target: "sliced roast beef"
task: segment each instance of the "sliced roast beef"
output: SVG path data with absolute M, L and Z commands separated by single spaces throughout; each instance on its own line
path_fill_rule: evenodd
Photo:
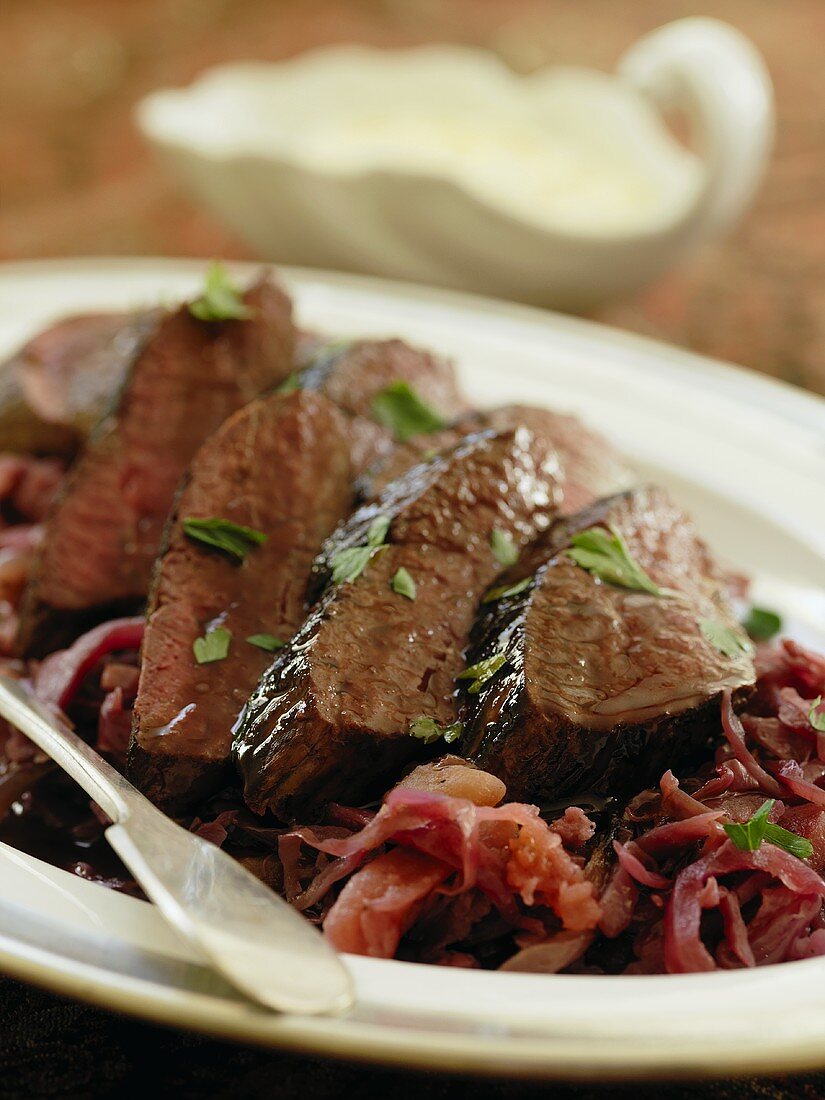
M 159 320 L 156 311 L 137 314 L 85 314 L 68 317 L 40 333 L 21 350 L 16 361 L 26 398 L 31 408 L 45 422 L 65 426 L 75 433 L 79 445 L 109 409 L 126 374 Z
M 353 441 L 353 458 L 357 472 L 362 472 L 392 451 L 397 436 L 376 408 L 376 399 L 390 387 L 404 382 L 416 398 L 435 414 L 435 422 L 450 422 L 467 407 L 458 390 L 452 362 L 409 345 L 398 339 L 377 341 L 363 340 L 354 341 L 318 342 L 312 347 L 304 346 L 302 353 L 302 368 L 293 379 L 293 384 L 305 389 L 320 391 L 336 403 L 350 418 Z
M 22 655 L 38 656 L 60 646 L 109 612 L 136 608 L 145 596 L 165 521 L 181 476 L 201 442 L 237 409 L 290 373 L 294 337 L 289 298 L 271 282 L 262 278 L 243 297 L 254 312 L 252 319 L 215 322 L 197 320 L 186 306 L 158 317 L 131 366 L 111 413 L 100 423 L 69 475 L 48 519 L 46 536 L 26 591 L 17 647 Z
M 559 459 L 559 483 L 563 491 L 560 509 L 565 514 L 575 512 L 598 499 L 631 487 L 637 479 L 626 461 L 609 441 L 573 416 L 534 406 L 515 404 L 466 414 L 447 427 L 431 435 L 419 435 L 398 446 L 359 480 L 360 495 L 367 500 L 377 496 L 388 483 L 400 476 L 415 463 L 426 460 L 442 449 L 454 445 L 462 437 L 472 432 L 485 430 L 506 431 L 523 425 L 552 440 Z
M 643 488 L 602 501 L 570 518 L 556 521 L 489 594 L 474 632 L 467 664 L 486 663 L 499 669 L 466 697 L 464 754 L 503 780 L 512 799 L 550 800 L 567 793 L 636 790 L 687 758 L 719 733 L 719 694 L 753 684 L 755 675 L 748 644 L 728 604 L 725 580 L 691 521 L 660 488 Z M 664 594 L 617 586 L 578 564 L 570 555 L 574 537 L 593 529 L 620 534 L 632 559 Z
M 13 541 L 14 533 L 20 524 L 40 523 L 46 516 L 52 501 L 65 474 L 65 463 L 59 458 L 37 458 L 30 456 L 0 453 L 0 546 L 4 545 L 2 536 L 8 534 Z
M 129 776 L 156 804 L 178 814 L 221 786 L 225 779 L 234 722 L 271 659 L 272 647 L 290 638 L 305 616 L 305 590 L 310 567 L 324 539 L 349 512 L 353 498 L 348 429 L 344 416 L 322 395 L 299 392 L 257 399 L 231 417 L 200 448 L 186 477 L 156 570 L 150 600 L 129 761 Z M 249 549 L 241 564 L 219 550 L 186 536 L 183 520 L 220 518 L 264 534 L 266 541 Z M 227 658 L 199 664 L 192 649 L 195 641 L 217 625 L 231 632 Z
M 4 450 L 34 454 L 73 455 L 94 425 L 98 422 L 111 403 L 122 379 L 151 328 L 151 316 L 116 313 L 71 315 L 51 325 L 27 342 L 13 357 L 0 367 L 0 438 Z
M 310 813 L 329 799 L 351 803 L 372 789 L 379 790 L 389 774 L 428 752 L 424 742 L 411 735 L 411 722 L 421 715 L 446 727 L 455 720 L 455 682 L 478 600 L 500 568 L 490 544 L 493 532 L 520 548 L 548 523 L 555 507 L 557 459 L 549 442 L 522 427 L 508 433 L 476 435 L 389 486 L 377 502 L 359 509 L 328 541 L 315 567 L 316 582 L 328 585 L 315 610 L 262 679 L 239 723 L 235 750 L 249 806 L 260 813 L 268 807 L 284 818 Z
M 0 447 L 4 453 L 43 455 L 72 455 L 77 447 L 76 432 L 62 424 L 51 424 L 44 421 L 33 411 L 26 398 L 20 376 L 12 360 L 0 365 Z

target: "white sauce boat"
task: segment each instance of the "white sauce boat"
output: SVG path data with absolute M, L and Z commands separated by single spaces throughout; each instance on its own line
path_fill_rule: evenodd
M 622 56 L 614 76 L 583 68 L 554 67 L 521 77 L 484 50 L 440 45 L 388 52 L 350 44 L 317 50 L 283 63 L 239 63 L 213 69 L 188 88 L 157 91 L 138 104 L 138 124 L 191 188 L 266 260 L 398 277 L 563 308 L 583 309 L 642 285 L 672 265 L 687 251 L 733 226 L 746 209 L 763 174 L 773 140 L 774 117 L 771 81 L 755 47 L 735 29 L 713 19 L 690 18 L 667 25 L 639 40 Z M 667 127 L 661 111 L 679 110 L 689 117 L 692 150 L 681 145 Z

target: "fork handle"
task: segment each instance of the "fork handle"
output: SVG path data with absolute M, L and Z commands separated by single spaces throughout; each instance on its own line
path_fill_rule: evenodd
M 74 779 L 112 821 L 122 822 L 129 816 L 130 802 L 143 798 L 130 785 L 125 789 L 125 780 L 111 765 L 44 706 L 21 681 L 0 675 L 0 714 L 48 755 L 57 765 Z

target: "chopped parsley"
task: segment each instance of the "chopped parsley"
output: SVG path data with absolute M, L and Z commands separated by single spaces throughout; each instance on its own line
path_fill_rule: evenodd
M 390 581 L 390 586 L 395 593 L 404 597 L 412 601 L 416 600 L 416 586 L 414 581 L 407 569 L 400 566 Z
M 783 624 L 781 616 L 773 610 L 752 606 L 741 625 L 753 641 L 760 642 L 767 641 L 781 631 Z
M 800 859 L 809 859 L 813 853 L 813 846 L 811 841 L 769 821 L 765 827 L 764 840 L 768 843 L 781 848 Z
M 372 557 L 383 550 L 390 523 L 389 517 L 380 514 L 373 521 L 368 530 L 366 544 L 344 548 L 336 552 L 331 561 L 333 583 L 338 584 L 354 581 L 364 570 Z
M 457 721 L 442 727 L 435 719 L 421 715 L 411 721 L 409 729 L 410 736 L 423 741 L 424 744 L 430 744 L 442 738 L 446 744 L 451 744 L 459 738 L 464 730 L 461 722 Z
M 660 588 L 632 557 L 621 533 L 611 524 L 608 531 L 598 526 L 573 535 L 571 539 L 571 548 L 565 552 L 576 564 L 604 582 L 612 585 L 645 592 L 660 597 L 673 594 L 670 590 Z
M 519 552 L 509 532 L 499 529 L 494 529 L 490 539 L 490 544 L 494 557 L 502 566 L 507 567 L 515 565 L 519 558 Z
M 468 688 L 469 694 L 478 694 L 482 686 L 496 674 L 507 661 L 507 655 L 503 652 L 499 652 L 488 658 L 484 659 L 470 666 L 457 676 L 456 680 L 471 680 L 472 682 Z
M 220 625 L 207 631 L 203 636 L 196 639 L 193 643 L 193 651 L 196 661 L 200 665 L 221 661 L 228 656 L 232 635 L 228 629 Z
M 367 546 L 374 548 L 378 547 L 384 543 L 390 526 L 390 518 L 385 515 L 379 515 L 373 520 L 368 531 L 367 538 Z
M 294 392 L 302 388 L 301 383 L 301 372 L 297 371 L 293 371 L 277 388 L 275 392 L 282 394 L 286 394 Z
M 501 599 L 519 594 L 527 589 L 532 582 L 532 577 L 528 577 L 511 585 L 504 585 L 492 588 L 487 591 L 484 596 L 482 602 L 486 604 L 497 601 Z
M 424 402 L 405 381 L 396 381 L 378 393 L 372 402 L 372 412 L 374 419 L 392 431 L 396 440 L 403 443 L 412 437 L 421 434 L 430 434 L 446 426 L 446 421 Z
M 267 633 L 260 633 L 249 636 L 245 639 L 247 643 L 260 649 L 270 652 L 274 652 L 284 647 L 285 643 L 274 635 Z
M 332 579 L 335 584 L 348 583 L 354 581 L 363 572 L 374 553 L 374 548 L 367 546 L 357 546 L 343 549 L 337 552 L 332 559 Z
M 759 809 L 755 811 L 750 820 L 743 824 L 737 823 L 724 824 L 723 828 L 729 837 L 740 850 L 747 851 L 753 851 L 758 850 L 764 839 L 769 815 L 775 802 L 774 798 L 765 801 Z
M 819 709 L 822 703 L 822 695 L 813 700 L 808 715 L 809 722 L 815 731 L 825 733 L 825 711 L 820 712 Z
M 223 265 L 215 261 L 210 267 L 206 275 L 203 294 L 189 304 L 189 312 L 199 320 L 207 322 L 219 322 L 231 320 L 247 320 L 253 318 L 256 312 L 244 302 L 240 292 L 231 281 Z
M 189 538 L 222 551 L 239 563 L 243 562 L 247 553 L 253 548 L 267 542 L 267 537 L 263 532 L 247 527 L 239 525 L 220 517 L 204 518 L 187 517 L 183 521 L 183 530 Z
M 808 859 L 813 853 L 813 846 L 810 841 L 769 821 L 769 815 L 775 803 L 775 799 L 769 799 L 744 823 L 729 823 L 722 826 L 736 847 L 743 851 L 757 851 L 764 841 L 780 848 L 801 859 Z
M 748 653 L 752 651 L 752 646 L 748 639 L 737 631 L 716 620 L 708 619 L 702 619 L 698 621 L 701 632 L 708 642 L 721 653 L 728 658 L 735 658 L 741 653 Z

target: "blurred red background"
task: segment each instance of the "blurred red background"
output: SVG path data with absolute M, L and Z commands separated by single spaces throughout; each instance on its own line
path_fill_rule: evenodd
M 775 80 L 780 130 L 774 162 L 754 209 L 731 239 L 703 253 L 632 300 L 602 309 L 598 318 L 748 365 L 825 394 L 825 63 L 825 2 L 816 0 L 715 0 L 698 10 L 677 0 L 348 0 L 48 0 L 5 0 L 0 38 L 0 259 L 94 254 L 218 255 L 246 259 L 248 251 L 178 189 L 141 141 L 130 118 L 134 102 L 157 86 L 187 83 L 208 65 L 238 58 L 282 58 L 313 46 L 346 39 L 393 46 L 435 40 L 468 42 L 493 49 L 519 70 L 528 71 L 551 62 L 586 63 L 609 69 L 626 46 L 656 25 L 691 14 L 713 15 L 729 21 L 749 35 L 764 54 Z

